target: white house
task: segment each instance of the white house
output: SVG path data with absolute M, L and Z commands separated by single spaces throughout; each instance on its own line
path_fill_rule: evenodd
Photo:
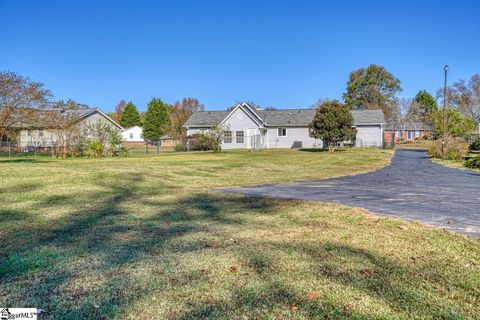
M 223 149 L 246 148 L 290 148 L 301 147 L 305 148 L 318 147 L 323 147 L 323 142 L 309 136 L 308 125 L 314 117 L 316 110 L 312 109 L 298 109 L 266 110 L 256 109 L 245 103 L 237 105 L 232 111 L 201 111 L 193 113 L 185 124 L 188 135 L 206 131 L 216 126 L 221 126 L 226 128 L 222 145 Z M 355 145 L 360 147 L 381 147 L 383 144 L 384 128 L 386 124 L 382 110 L 353 110 L 354 126 L 357 130 Z
M 143 131 L 142 127 L 138 126 L 132 126 L 134 127 L 129 127 L 124 129 L 124 131 L 122 131 L 122 137 L 124 142 L 135 143 L 144 143 Z

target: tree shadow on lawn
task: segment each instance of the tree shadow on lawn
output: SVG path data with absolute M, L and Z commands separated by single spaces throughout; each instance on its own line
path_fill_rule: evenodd
M 243 267 L 248 271 L 238 275 L 238 284 L 231 289 L 229 298 L 220 300 L 208 298 L 193 304 L 191 310 L 181 316 L 181 319 L 243 318 L 246 314 L 250 318 L 346 319 L 367 319 L 396 317 L 405 318 L 460 319 L 464 318 L 455 303 L 443 301 L 438 297 L 442 304 L 432 300 L 432 293 L 418 287 L 419 283 L 411 282 L 422 278 L 418 276 L 419 270 L 430 269 L 429 265 L 418 265 L 413 268 L 409 268 L 391 259 L 361 248 L 332 242 L 295 244 L 262 242 L 250 245 L 252 250 L 238 254 L 244 261 Z M 308 266 L 303 270 L 294 270 L 288 278 L 278 274 L 278 252 L 285 254 L 298 253 Z M 333 284 L 337 291 L 342 291 L 339 285 L 354 295 L 347 299 L 337 292 L 324 291 L 322 286 L 312 289 L 312 283 L 323 284 L 327 281 Z M 362 310 L 355 310 L 354 305 L 362 298 L 369 300 L 377 300 L 383 310 L 371 310 L 367 307 Z M 272 246 L 271 254 L 266 254 L 254 249 Z M 435 277 L 435 271 L 427 271 L 426 278 Z M 450 284 L 443 282 L 442 286 L 446 293 Z M 310 273 L 307 280 L 301 278 L 305 271 Z M 472 301 L 476 300 L 472 292 Z M 300 287 L 297 282 L 304 282 Z M 351 261 L 356 263 L 349 267 Z
M 317 153 L 322 152 L 329 152 L 328 148 L 302 148 L 297 150 L 305 152 Z M 335 152 L 344 152 L 348 150 L 344 148 L 343 148 L 337 148 L 336 147 Z
M 27 242 L 19 241 L 0 254 L 0 278 L 5 289 L 0 294 L 0 304 L 42 308 L 47 310 L 46 318 L 62 319 L 101 319 L 125 316 L 137 302 L 159 294 L 168 295 L 205 285 L 203 272 L 200 265 L 188 266 L 183 264 L 183 259 L 192 255 L 206 255 L 212 258 L 228 254 L 235 255 L 249 273 L 234 275 L 245 279 L 227 281 L 218 288 L 229 292 L 228 298 L 214 300 L 180 295 L 175 302 L 183 306 L 183 310 L 168 310 L 167 318 L 201 318 L 268 317 L 274 314 L 281 318 L 300 316 L 307 318 L 324 317 L 362 319 L 369 318 L 368 314 L 352 310 L 349 306 L 334 299 L 305 300 L 305 293 L 286 278 L 293 276 L 302 276 L 294 271 L 281 271 L 279 256 L 296 253 L 304 259 L 310 273 L 307 280 L 321 283 L 325 280 L 360 291 L 367 295 L 383 301 L 395 310 L 408 313 L 422 308 L 429 309 L 427 295 L 414 293 L 415 283 L 399 283 L 412 277 L 414 272 L 390 259 L 362 249 L 342 244 L 320 242 L 292 243 L 288 241 L 277 242 L 244 238 L 240 243 L 229 241 L 235 235 L 233 230 L 244 228 L 269 228 L 257 219 L 244 219 L 249 216 L 278 215 L 279 205 L 289 202 L 259 198 L 201 193 L 182 194 L 177 198 L 149 201 L 140 190 L 145 177 L 139 174 L 129 174 L 121 182 L 101 176 L 96 183 L 106 191 L 78 194 L 83 199 L 89 199 L 93 205 L 82 207 L 75 202 L 77 210 L 55 223 L 39 226 Z M 129 206 L 137 203 L 156 207 L 155 214 L 147 216 L 133 213 Z M 0 235 L 0 242 L 11 241 L 19 232 L 32 230 L 18 228 Z M 349 261 L 358 261 L 372 271 L 345 269 L 344 264 Z M 157 183 L 159 195 L 180 192 L 167 184 Z M 65 205 L 46 198 L 44 202 L 35 205 L 51 207 Z M 447 307 L 436 306 L 436 315 L 444 317 Z M 299 309 L 293 310 L 292 303 Z
M 0 234 L 0 241 L 9 243 L 0 256 L 0 277 L 7 290 L 0 293 L 0 302 L 6 305 L 33 306 L 47 310 L 47 317 L 75 319 L 96 318 L 111 318 L 126 310 L 128 306 L 149 293 L 148 289 L 134 281 L 129 269 L 144 260 L 157 259 L 165 250 L 180 255 L 229 245 L 221 241 L 212 241 L 204 237 L 189 239 L 176 248 L 172 246 L 182 242 L 181 238 L 191 234 L 221 233 L 220 228 L 210 229 L 209 225 L 242 224 L 240 220 L 223 213 L 224 206 L 253 208 L 269 211 L 270 200 L 258 201 L 253 205 L 241 197 L 231 197 L 224 203 L 217 197 L 203 193 L 157 203 L 158 209 L 156 214 L 147 218 L 136 216 L 128 208 L 128 204 L 144 201 L 143 196 L 137 191 L 144 178 L 141 174 L 124 176 L 122 182 L 102 178 L 95 182 L 107 191 L 77 195 L 83 199 L 88 199 L 94 206 L 81 207 L 73 197 L 53 196 L 56 200 L 61 197 L 61 202 L 53 201 L 51 196 L 46 196 L 43 202 L 34 204 L 31 208 L 40 207 L 53 209 L 72 201 L 76 209 L 66 217 L 49 224 L 37 225 L 34 230 L 29 226 L 21 225 Z M 14 219 L 33 214 L 28 210 L 8 212 L 6 219 Z M 170 185 L 157 184 L 159 194 L 175 192 Z M 93 284 L 88 290 L 76 283 L 87 281 L 83 286 L 89 287 L 88 282 L 96 282 L 97 278 L 102 279 L 101 284 Z M 18 233 L 28 233 L 28 241 L 18 241 Z M 176 258 L 171 255 L 166 259 Z
M 13 159 L 7 158 L 1 158 L 0 156 L 0 164 L 17 163 L 45 163 L 54 161 L 50 159 L 44 159 L 47 157 L 33 158 L 11 158 Z

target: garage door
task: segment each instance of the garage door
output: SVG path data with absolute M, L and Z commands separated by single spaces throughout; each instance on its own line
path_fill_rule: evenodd
M 381 147 L 382 140 L 381 139 L 381 130 L 380 126 L 357 126 L 356 145 L 358 147 Z

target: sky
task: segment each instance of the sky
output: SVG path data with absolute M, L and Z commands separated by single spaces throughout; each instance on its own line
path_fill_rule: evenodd
M 132 101 L 143 111 L 153 96 L 171 104 L 184 97 L 196 97 L 210 110 L 221 110 L 241 101 L 253 101 L 259 105 L 281 108 L 306 108 L 321 98 L 342 98 L 350 72 L 372 64 L 382 65 L 401 81 L 402 91 L 400 97 L 413 97 L 418 90 L 425 89 L 433 93 L 443 85 L 443 66 L 449 64 L 449 82 L 469 78 L 475 73 L 480 73 L 480 1 L 419 1 L 259 1 L 86 1 L 49 1 L 0 0 L 0 71 L 13 71 L 45 84 L 58 99 L 70 99 L 110 112 L 121 99 Z

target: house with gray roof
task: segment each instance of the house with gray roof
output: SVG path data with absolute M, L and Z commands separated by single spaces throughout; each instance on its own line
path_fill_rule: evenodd
M 32 146 L 41 147 L 50 147 L 56 144 L 59 139 L 59 131 L 54 121 L 57 117 L 55 113 L 64 114 L 65 119 L 69 120 L 69 125 L 78 125 L 80 131 L 86 131 L 88 127 L 102 121 L 115 128 L 121 131 L 123 128 L 116 122 L 106 114 L 99 109 L 95 108 L 79 108 L 77 109 L 69 109 L 65 110 L 61 109 L 55 110 L 50 109 L 46 110 L 36 110 L 35 117 L 31 117 L 27 120 L 20 118 L 13 127 L 12 129 L 16 131 L 16 140 L 18 146 L 23 148 Z
M 222 146 L 223 149 L 248 148 L 292 148 L 301 147 L 305 148 L 324 147 L 323 141 L 315 139 L 309 136 L 308 125 L 313 120 L 316 110 L 312 109 L 292 109 L 270 110 L 256 109 L 246 103 L 239 104 L 230 111 L 201 111 L 193 113 L 184 125 L 189 136 L 206 131 L 217 126 L 222 126 L 225 130 Z M 383 143 L 384 128 L 386 123 L 382 110 L 352 110 L 354 121 L 354 126 L 357 130 L 357 135 L 353 142 L 357 147 L 381 147 Z

